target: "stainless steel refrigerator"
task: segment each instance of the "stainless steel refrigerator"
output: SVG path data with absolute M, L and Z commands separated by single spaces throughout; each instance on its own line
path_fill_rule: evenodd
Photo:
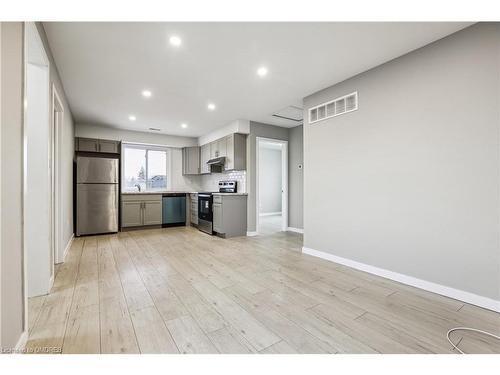
M 76 232 L 77 236 L 83 235 L 118 232 L 119 178 L 119 161 L 117 158 L 81 156 L 77 156 L 76 163 Z

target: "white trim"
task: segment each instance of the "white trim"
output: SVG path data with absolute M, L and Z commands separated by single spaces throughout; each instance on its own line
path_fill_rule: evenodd
M 288 141 L 279 139 L 260 137 L 256 137 L 256 161 L 255 165 L 256 177 L 256 184 L 255 205 L 256 233 L 258 233 L 259 227 L 259 222 L 260 210 L 259 205 L 260 201 L 259 196 L 259 151 L 261 142 L 270 142 L 282 144 L 282 216 L 282 221 L 281 230 L 286 232 L 288 225 Z
M 289 227 L 288 226 L 287 231 L 299 233 L 303 234 L 304 233 L 304 229 L 301 228 Z
M 53 264 L 63 263 L 64 259 L 61 253 L 63 227 L 62 229 L 63 216 L 61 200 L 62 183 L 61 182 L 61 150 L 62 130 L 64 118 L 64 106 L 54 83 L 52 83 L 51 121 L 51 130 L 52 176 L 51 180 L 52 184 L 52 197 L 53 201 L 51 205 L 52 211 L 52 229 L 53 237 L 52 241 L 53 251 Z M 55 270 L 53 267 L 52 272 L 52 277 L 54 277 Z
M 15 347 L 15 351 L 17 352 L 22 350 L 25 348 L 28 338 L 28 331 L 26 330 L 24 331 L 23 331 Z
M 262 217 L 269 216 L 273 216 L 282 215 L 282 212 L 271 212 L 267 213 L 259 213 L 259 216 Z
M 324 259 L 372 274 L 418 288 L 448 297 L 481 307 L 498 312 L 500 312 L 500 301 L 478 295 L 439 284 L 420 279 L 388 270 L 369 265 L 345 258 L 340 257 L 332 254 L 305 247 L 301 251 L 306 254 Z
M 62 261 L 61 263 L 64 263 L 66 259 L 67 254 L 69 250 L 70 249 L 74 239 L 74 234 L 71 234 L 71 236 L 64 250 Z
M 247 231 L 246 236 L 251 237 L 256 236 L 259 234 L 255 231 Z
M 28 306 L 28 257 L 25 238 L 26 232 L 25 220 L 26 216 L 27 184 L 28 171 L 27 164 L 27 144 L 28 140 L 27 131 L 27 80 L 28 52 L 29 45 L 28 38 L 30 34 L 34 34 L 37 46 L 41 50 L 42 54 L 43 64 L 46 70 L 47 107 L 48 117 L 47 125 L 50 129 L 51 124 L 50 105 L 51 92 L 50 79 L 50 62 L 42 40 L 35 22 L 25 22 L 23 32 L 24 32 L 23 39 L 24 44 L 23 51 L 23 95 L 22 134 L 23 139 L 22 162 L 22 244 L 23 278 L 23 286 L 24 302 L 23 306 L 24 322 L 25 333 L 27 338 L 27 332 L 29 325 L 29 320 L 28 315 L 29 311 Z M 51 200 L 51 192 L 49 192 L 48 200 Z M 49 141 L 49 153 L 50 151 L 50 138 Z M 52 177 L 49 175 L 49 179 Z

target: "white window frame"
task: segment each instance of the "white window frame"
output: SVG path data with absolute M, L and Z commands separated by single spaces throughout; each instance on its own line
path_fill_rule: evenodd
M 171 148 L 159 145 L 135 143 L 122 142 L 121 151 L 122 158 L 121 169 L 121 182 L 122 186 L 121 188 L 122 192 L 131 192 L 125 189 L 125 165 L 126 161 L 125 150 L 127 148 L 133 148 L 142 150 L 161 151 L 166 152 L 166 169 L 167 185 L 165 190 L 170 190 L 172 185 L 172 177 L 171 173 L 172 169 L 172 155 Z M 146 182 L 148 177 L 148 159 L 146 156 L 146 163 L 145 167 L 146 177 Z M 150 192 L 154 192 L 157 190 L 147 190 L 147 185 L 145 191 Z

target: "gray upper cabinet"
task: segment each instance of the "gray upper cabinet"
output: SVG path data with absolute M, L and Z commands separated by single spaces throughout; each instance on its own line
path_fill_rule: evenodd
M 200 147 L 200 173 L 202 174 L 206 174 L 210 173 L 210 168 L 207 164 L 207 161 L 210 160 L 211 144 L 207 144 Z
M 76 150 L 79 151 L 94 152 L 98 152 L 99 147 L 99 143 L 97 139 L 79 138 L 77 138 L 76 145 Z
M 108 153 L 119 153 L 120 151 L 120 147 L 119 149 L 120 142 L 116 141 L 104 140 L 100 140 L 98 141 L 99 145 L 99 152 Z
M 200 174 L 200 147 L 196 146 L 194 147 L 187 147 L 183 148 L 182 152 L 183 162 L 183 175 L 195 175 Z
M 243 134 L 235 133 L 201 146 L 200 151 L 200 173 L 203 174 L 210 173 L 210 168 L 206 163 L 208 160 L 219 157 L 224 157 L 226 158 L 224 170 L 246 170 L 246 136 Z
M 85 138 L 76 138 L 75 145 L 75 150 L 78 151 L 90 152 L 113 153 L 120 153 L 120 141 L 108 140 L 97 139 Z
M 223 138 L 222 138 L 217 141 L 218 145 L 218 157 L 226 157 L 227 155 L 227 143 L 226 141 L 227 137 Z
M 226 155 L 225 170 L 246 170 L 246 137 L 244 134 L 234 133 L 224 138 L 226 147 Z
M 210 143 L 210 159 L 213 159 L 219 157 L 219 144 L 218 140 Z

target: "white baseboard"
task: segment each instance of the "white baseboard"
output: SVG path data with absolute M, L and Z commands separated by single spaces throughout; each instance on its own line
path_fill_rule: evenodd
M 62 262 L 60 263 L 64 263 L 68 252 L 71 247 L 72 243 L 74 239 L 74 234 L 72 234 L 64 250 Z
M 413 277 L 373 266 L 324 252 L 305 247 L 301 251 L 306 254 L 324 259 L 379 276 L 431 292 L 455 299 L 474 305 L 498 312 L 500 312 L 500 301 L 489 298 L 435 283 Z
M 259 216 L 262 217 L 269 216 L 273 216 L 282 215 L 282 212 L 272 212 L 268 213 L 259 213 Z
M 26 345 L 28 338 L 28 332 L 26 329 L 21 335 L 15 347 L 15 351 L 18 352 L 24 349 Z
M 304 230 L 300 228 L 290 227 L 289 228 L 288 226 L 287 231 L 299 233 L 303 234 L 304 232 Z
M 247 231 L 246 235 L 250 237 L 255 236 L 259 235 L 258 234 L 258 232 L 254 231 Z

